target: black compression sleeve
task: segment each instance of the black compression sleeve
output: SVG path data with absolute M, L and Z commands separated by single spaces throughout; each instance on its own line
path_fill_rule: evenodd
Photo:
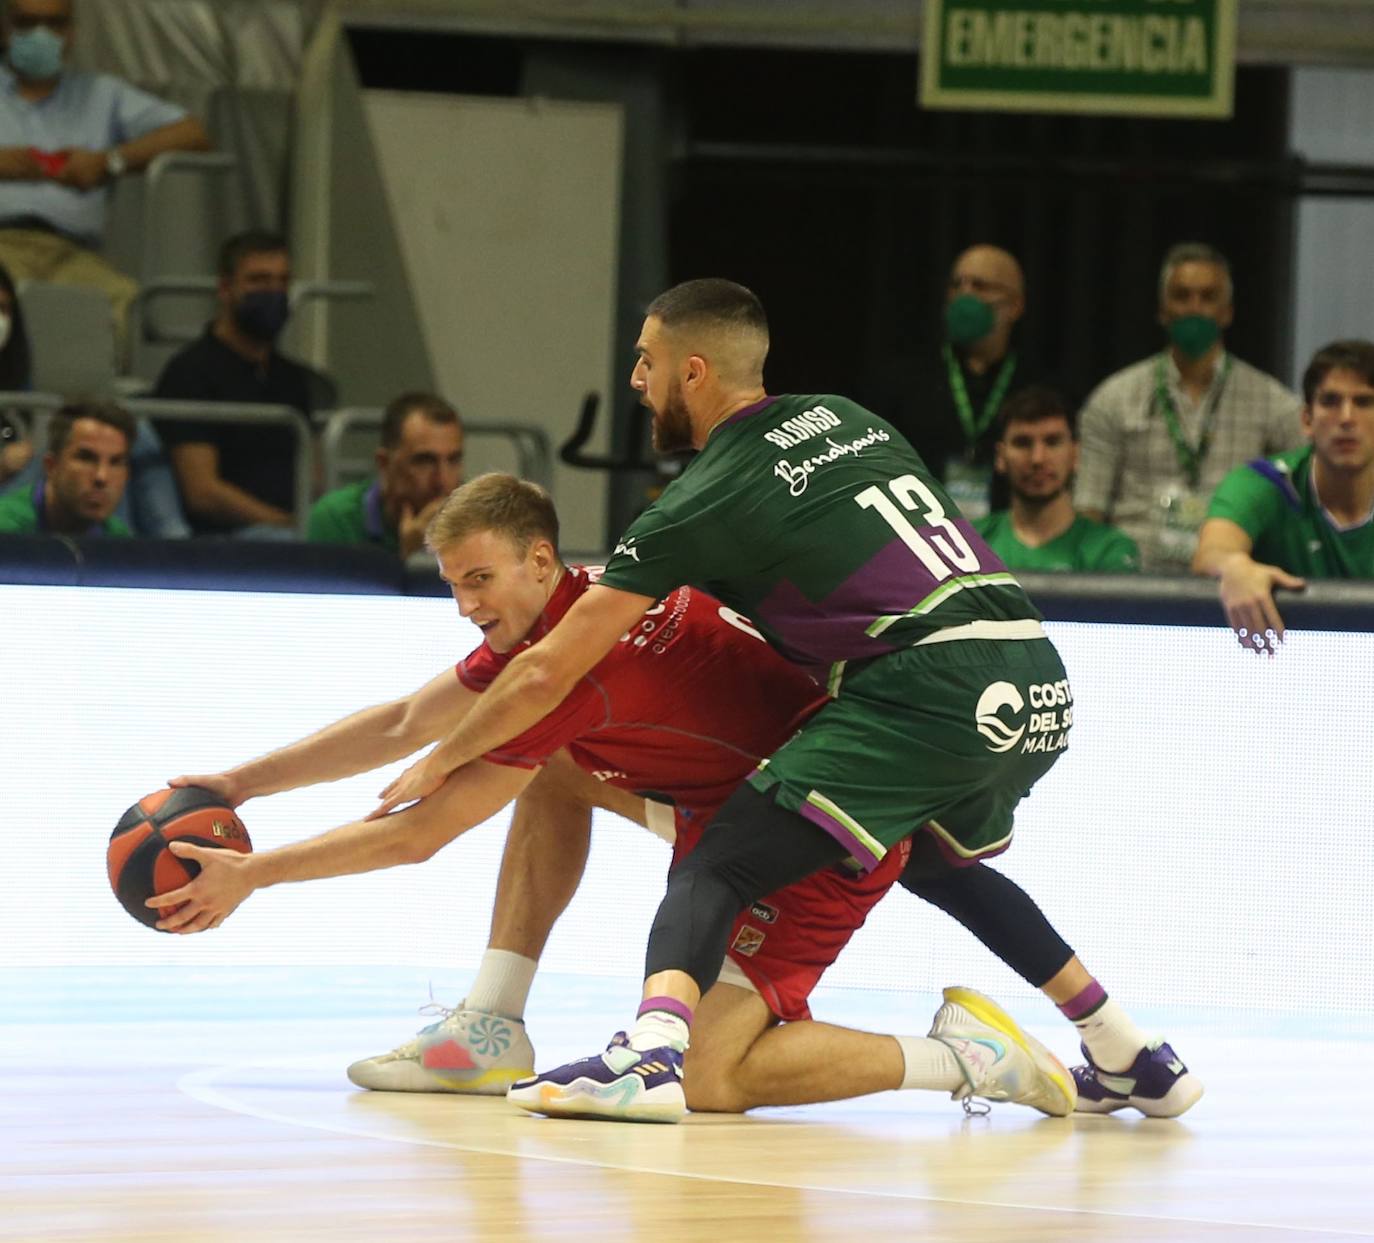
M 778 807 L 774 801 L 746 784 L 737 789 L 707 828 L 700 843 L 670 874 L 668 888 L 652 927 L 646 958 L 646 977 L 670 968 L 688 972 L 704 994 L 718 978 L 735 916 L 748 904 L 848 856 L 841 844 L 799 814 Z
M 927 832 L 914 835 L 912 856 L 899 881 L 906 889 L 950 914 L 1011 968 L 1039 989 L 1073 957 L 1073 950 L 1054 929 L 1036 903 L 1015 882 L 984 864 L 956 867 L 944 862 Z

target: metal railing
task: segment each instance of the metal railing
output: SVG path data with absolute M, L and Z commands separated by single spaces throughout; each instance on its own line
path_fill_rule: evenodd
M 149 398 L 124 398 L 118 403 L 135 418 L 169 419 L 216 424 L 244 424 L 286 426 L 293 432 L 295 443 L 293 512 L 298 533 L 304 537 L 311 502 L 315 467 L 314 434 L 309 422 L 299 410 L 283 405 L 215 402 Z M 47 418 L 69 400 L 61 395 L 40 392 L 0 391 L 0 410 L 24 412 L 28 434 L 40 451 L 46 443 Z
M 137 418 L 185 420 L 210 424 L 241 423 L 288 426 L 296 438 L 294 476 L 296 529 L 305 536 L 315 477 L 316 432 L 305 415 L 291 406 L 141 398 L 121 398 L 119 404 Z M 323 463 L 323 485 L 326 491 L 373 473 L 375 466 L 372 454 L 351 456 L 343 451 L 343 437 L 353 430 L 380 431 L 384 411 L 373 407 L 347 407 L 319 416 L 323 429 L 319 442 Z M 498 437 L 513 444 L 520 476 L 552 489 L 552 454 L 547 434 L 537 426 L 516 422 L 464 422 L 465 437 Z M 25 413 L 30 437 L 40 445 L 45 439 L 46 416 L 68 400 L 57 393 L 0 392 L 0 409 Z
M 299 410 L 283 405 L 215 402 L 149 398 L 128 398 L 117 401 L 119 405 L 135 418 L 168 419 L 215 424 L 249 424 L 286 426 L 293 432 L 295 443 L 294 481 L 295 499 L 294 511 L 298 532 L 304 534 L 311 501 L 315 462 L 313 432 L 307 419 Z M 0 410 L 25 412 L 28 416 L 28 434 L 40 451 L 46 443 L 46 427 L 48 416 L 67 403 L 68 398 L 53 393 L 0 391 Z
M 203 327 L 186 325 L 162 328 L 154 323 L 149 313 L 149 306 L 161 297 L 179 295 L 200 295 L 213 299 L 218 287 L 218 279 L 213 276 L 165 276 L 152 279 L 140 288 L 137 300 L 143 341 L 153 344 L 180 344 L 195 340 Z M 293 312 L 308 302 L 354 300 L 371 297 L 376 289 L 371 282 L 348 280 L 303 280 L 291 282 L 288 291 L 288 299 Z
M 294 517 L 296 532 L 304 538 L 311 504 L 315 462 L 313 432 L 307 417 L 295 408 L 283 405 L 197 401 L 151 398 L 124 399 L 120 404 L 136 418 L 164 419 L 215 424 L 237 424 L 283 426 L 291 429 L 295 440 L 294 471 Z
M 162 258 L 168 221 L 167 213 L 161 210 L 165 187 L 174 179 L 187 176 L 220 177 L 233 172 L 237 166 L 236 158 L 227 152 L 164 152 L 150 162 L 143 175 L 143 193 L 139 245 L 139 292 L 132 307 L 131 326 L 133 341 L 140 343 L 190 339 L 195 336 L 165 335 L 154 322 L 151 309 L 154 301 L 168 293 L 214 293 L 215 277 L 179 277 L 168 274 Z M 196 280 L 194 286 L 181 285 L 186 280 Z
M 142 259 L 141 270 L 144 277 L 157 274 L 149 272 L 149 265 L 160 251 L 165 223 L 157 209 L 163 186 L 175 177 L 188 174 L 202 176 L 208 174 L 217 176 L 232 172 L 238 164 L 234 156 L 225 152 L 172 151 L 160 154 L 151 161 L 144 171 L 144 194 L 142 218 Z
M 384 411 L 374 407 L 345 407 L 329 413 L 323 420 L 324 430 L 321 439 L 324 488 L 331 491 L 345 483 L 365 477 L 376 469 L 370 450 L 367 455 L 349 455 L 343 443 L 345 435 L 359 430 L 380 432 Z M 552 490 L 552 455 L 548 437 L 544 430 L 534 425 L 508 422 L 463 421 L 464 438 L 497 437 L 511 441 L 515 452 L 520 476 Z
M 38 445 L 39 435 L 45 425 L 43 416 L 61 407 L 67 400 L 64 396 L 52 393 L 28 391 L 0 391 L 0 410 L 8 413 L 17 412 L 23 414 L 25 434 Z

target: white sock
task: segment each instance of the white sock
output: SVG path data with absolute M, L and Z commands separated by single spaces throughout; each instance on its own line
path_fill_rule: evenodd
M 689 1025 L 682 1017 L 664 1010 L 651 1009 L 641 1013 L 629 1035 L 629 1047 L 641 1053 L 667 1045 L 681 1052 L 688 1047 Z
M 537 960 L 509 951 L 489 949 L 484 953 L 477 976 L 469 990 L 463 1008 L 497 1014 L 521 1022 L 537 966 Z
M 1074 1023 L 1095 1064 L 1105 1072 L 1118 1073 L 1128 1069 L 1147 1043 L 1147 1038 L 1130 1017 L 1115 1001 L 1110 998 L 1091 1014 Z
M 953 1051 L 941 1041 L 926 1037 L 893 1036 L 901 1049 L 905 1066 L 901 1089 L 917 1089 L 938 1090 L 953 1093 L 968 1082 Z

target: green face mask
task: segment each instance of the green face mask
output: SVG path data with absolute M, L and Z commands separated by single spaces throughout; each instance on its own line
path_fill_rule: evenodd
M 948 339 L 951 344 L 958 345 L 969 344 L 982 338 L 992 331 L 996 323 L 996 317 L 993 307 L 988 303 L 971 294 L 962 294 L 948 303 L 945 309 L 945 319 Z
M 1220 337 L 1220 326 L 1215 318 L 1197 314 L 1183 316 L 1170 322 L 1168 329 L 1170 340 L 1188 359 L 1197 359 L 1206 354 Z

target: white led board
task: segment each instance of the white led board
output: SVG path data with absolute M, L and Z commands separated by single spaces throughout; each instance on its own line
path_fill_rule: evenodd
M 7 966 L 392 965 L 475 967 L 485 938 L 506 816 L 479 827 L 424 865 L 256 893 L 219 931 L 183 939 L 157 934 L 132 922 L 111 896 L 103 865 L 109 831 L 126 806 L 179 772 L 214 771 L 296 739 L 360 707 L 407 693 L 465 654 L 479 637 L 446 599 L 0 586 L 4 690 L 0 854 L 0 938 Z M 997 863 L 1027 888 L 1110 991 L 1131 1003 L 1349 1014 L 1374 1013 L 1374 872 L 1368 833 L 1374 779 L 1365 709 L 1374 699 L 1374 635 L 1297 632 L 1274 661 L 1244 654 L 1224 630 L 1053 624 L 1075 691 L 1075 725 L 1069 750 L 1023 805 L 1013 849 Z M 639 976 L 646 931 L 662 891 L 667 848 L 609 815 L 599 818 L 587 878 L 547 950 L 545 968 L 559 973 Z M 848 988 L 930 990 L 958 981 L 1014 998 L 1033 992 L 945 916 L 894 890 L 826 979 Z M 389 777 L 385 771 L 248 803 L 241 811 L 260 850 L 360 817 Z

